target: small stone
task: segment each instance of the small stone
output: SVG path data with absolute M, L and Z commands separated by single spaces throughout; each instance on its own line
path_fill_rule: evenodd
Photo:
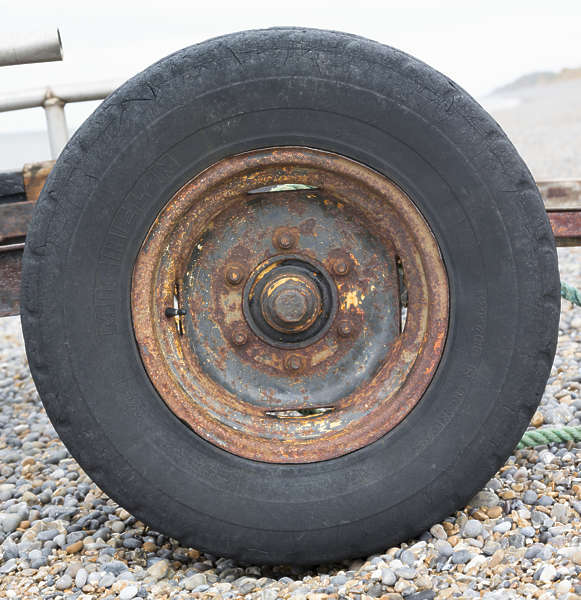
M 531 560 L 537 557 L 538 556 L 540 551 L 542 550 L 543 546 L 542 544 L 533 544 L 526 549 L 524 557 L 529 560 Z
M 0 531 L 7 533 L 11 533 L 16 530 L 23 518 L 20 514 L 16 513 L 0 513 Z
M 111 530 L 116 533 L 122 533 L 125 529 L 125 525 L 122 521 L 116 520 L 117 521 L 113 521 L 110 525 Z
M 83 548 L 83 540 L 79 540 L 66 547 L 66 552 L 69 554 L 74 554 L 80 552 Z
M 37 540 L 42 541 L 47 541 L 52 540 L 59 534 L 59 530 L 55 528 L 51 528 L 43 531 L 41 531 L 36 535 Z
M 136 596 L 139 590 L 139 588 L 135 585 L 128 585 L 122 589 L 119 595 L 120 600 L 130 600 Z
M 398 578 L 409 580 L 414 578 L 416 575 L 416 570 L 412 568 L 406 567 L 397 568 L 395 572 Z
M 520 531 L 525 537 L 530 538 L 534 537 L 535 533 L 535 529 L 531 526 L 521 527 Z
M 434 545 L 436 549 L 440 555 L 446 558 L 452 555 L 454 552 L 452 545 L 448 542 L 443 540 L 438 540 Z
M 103 587 L 108 588 L 112 586 L 115 581 L 115 575 L 110 572 L 106 572 L 101 578 L 98 583 L 100 587 Z
M 141 541 L 133 537 L 130 537 L 123 539 L 122 546 L 128 549 L 135 549 L 141 547 L 142 544 Z
M 516 498 L 516 493 L 512 490 L 504 490 L 499 492 L 499 495 L 502 499 L 507 500 L 511 500 Z
M 534 427 L 539 427 L 544 424 L 544 418 L 542 414 L 538 411 L 536 411 L 533 416 L 531 420 L 531 425 Z
M 406 600 L 433 600 L 435 597 L 435 592 L 431 590 L 421 590 L 423 591 L 416 592 L 406 596 Z M 381 597 L 385 599 L 385 596 Z
M 487 512 L 488 516 L 492 519 L 495 519 L 500 517 L 503 513 L 502 508 L 499 506 L 488 507 Z
M 81 568 L 76 574 L 75 579 L 75 586 L 79 588 L 82 588 L 87 582 L 88 577 L 88 573 L 85 568 Z
M 433 526 L 432 526 L 430 530 L 430 533 L 437 539 L 442 540 L 446 540 L 448 536 L 444 528 L 441 524 L 437 524 Z
M 3 563 L 0 567 L 0 574 L 7 574 L 17 569 L 18 567 L 16 558 L 12 558 Z
M 474 519 L 471 519 L 466 522 L 462 531 L 462 536 L 470 538 L 475 538 L 482 533 L 482 524 L 478 521 Z
M 472 559 L 473 555 L 469 551 L 465 550 L 458 550 L 452 555 L 451 560 L 453 564 L 463 564 L 468 563 Z
M 557 572 L 554 566 L 550 564 L 541 567 L 540 572 L 537 579 L 544 583 L 549 583 L 553 581 L 557 578 Z M 534 575 L 536 576 L 539 571 Z
M 331 584 L 336 586 L 340 586 L 344 585 L 347 581 L 347 577 L 343 574 L 337 574 L 339 575 L 332 576 L 330 579 Z
M 476 555 L 468 562 L 464 568 L 464 573 L 476 575 L 482 566 L 486 564 L 487 560 L 485 556 L 481 555 Z
M 509 538 L 509 545 L 516 548 L 520 548 L 524 547 L 525 541 L 525 537 L 523 534 L 517 533 L 516 534 L 510 535 Z
M 472 499 L 469 504 L 475 508 L 490 507 L 495 506 L 499 504 L 499 499 L 497 495 L 494 491 L 488 490 L 482 490 L 475 495 Z
M 148 575 L 157 581 L 165 577 L 167 573 L 169 568 L 169 564 L 167 560 L 163 559 L 156 562 L 150 566 L 147 570 Z
M 387 568 L 383 568 L 381 571 L 381 580 L 383 584 L 387 586 L 392 586 L 396 584 L 397 578 L 395 572 L 391 569 Z
M 65 574 L 56 580 L 55 587 L 56 589 L 61 591 L 67 589 L 71 587 L 73 582 L 71 576 L 65 573 Z
M 472 513 L 472 517 L 480 521 L 485 521 L 489 518 L 488 517 L 487 513 L 482 510 L 478 509 Z
M 560 523 L 565 524 L 569 522 L 569 510 L 566 504 L 562 503 L 556 503 L 552 506 L 551 513 L 551 517 Z
M 500 549 L 497 549 L 491 557 L 488 562 L 488 567 L 493 568 L 500 564 L 504 559 L 505 554 L 504 550 Z
M 522 499 L 524 503 L 530 505 L 534 505 L 538 499 L 538 495 L 532 490 L 526 490 L 523 495 Z
M 495 532 L 503 534 L 506 533 L 511 530 L 513 524 L 509 521 L 504 521 L 502 522 L 497 524 L 493 529 Z
M 197 573 L 185 579 L 183 582 L 185 589 L 192 591 L 198 587 L 198 586 L 205 585 L 207 582 L 206 576 L 202 573 Z

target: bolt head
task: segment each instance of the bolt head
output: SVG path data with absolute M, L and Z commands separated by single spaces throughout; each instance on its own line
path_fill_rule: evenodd
M 228 266 L 226 269 L 226 279 L 229 284 L 234 285 L 238 285 L 242 282 L 243 278 L 243 273 L 242 269 L 238 266 Z
M 345 320 L 340 320 L 337 326 L 337 333 L 342 337 L 347 337 L 351 334 L 353 329 L 351 324 L 349 321 Z
M 286 358 L 285 362 L 285 366 L 288 371 L 297 373 L 302 370 L 303 366 L 303 358 L 298 355 L 291 355 Z
M 340 258 L 334 261 L 332 268 L 333 272 L 338 276 L 342 276 L 347 275 L 350 269 L 350 264 L 346 259 Z
M 294 234 L 289 231 L 285 230 L 279 232 L 275 237 L 274 242 L 277 247 L 283 250 L 288 250 L 294 247 L 296 243 L 296 239 Z
M 234 345 L 238 346 L 242 346 L 246 344 L 248 340 L 248 336 L 245 330 L 239 329 L 240 330 L 235 330 L 232 335 L 232 341 Z

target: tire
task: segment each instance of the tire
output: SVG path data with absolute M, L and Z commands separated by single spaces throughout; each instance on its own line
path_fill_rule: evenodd
M 466 504 L 506 460 L 518 442 L 540 400 L 555 353 L 560 304 L 557 259 L 551 229 L 531 174 L 497 123 L 461 88 L 423 63 L 393 48 L 343 33 L 306 29 L 282 28 L 232 34 L 181 50 L 146 69 L 106 99 L 70 140 L 46 182 L 30 227 L 23 261 L 22 322 L 31 371 L 48 415 L 65 444 L 86 472 L 112 498 L 151 527 L 199 549 L 253 563 L 314 564 L 370 554 L 417 535 Z M 447 341 L 436 372 L 418 404 L 399 425 L 375 441 L 346 455 L 310 463 L 280 464 L 243 458 L 220 448 L 197 435 L 168 409 L 152 384 L 141 361 L 132 327 L 130 289 L 133 266 L 145 236 L 168 199 L 187 181 L 221 159 L 258 148 L 289 145 L 317 148 L 350 158 L 391 179 L 412 198 L 437 240 L 449 280 L 450 302 Z

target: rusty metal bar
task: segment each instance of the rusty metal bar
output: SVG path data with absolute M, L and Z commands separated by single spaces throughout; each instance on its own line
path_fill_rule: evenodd
M 44 161 L 35 163 L 25 164 L 22 171 L 24 187 L 27 201 L 36 202 L 43 187 L 46 179 L 51 170 L 54 165 L 55 161 Z
M 557 246 L 581 246 L 581 211 L 549 211 L 547 212 L 554 235 Z
M 0 317 L 15 315 L 19 314 L 19 305 L 22 255 L 24 243 L 0 246 Z
M 23 202 L 13 202 L 0 205 L 0 249 L 4 243 L 5 245 L 15 238 L 24 238 L 25 236 L 35 203 L 28 201 Z

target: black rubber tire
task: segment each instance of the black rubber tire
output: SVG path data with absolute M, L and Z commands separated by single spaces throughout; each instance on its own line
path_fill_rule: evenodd
M 49 416 L 63 440 L 83 468 L 107 494 L 153 528 L 200 549 L 254 563 L 310 564 L 370 554 L 419 534 L 466 503 L 499 468 L 516 445 L 540 399 L 555 353 L 560 303 L 558 268 L 553 238 L 538 190 L 527 168 L 496 122 L 465 92 L 440 73 L 402 52 L 356 36 L 320 30 L 286 28 L 233 34 L 184 49 L 151 66 L 112 94 L 79 129 L 62 153 L 43 190 L 28 235 L 23 267 L 22 321 L 31 371 Z M 311 464 L 279 465 L 250 461 L 223 451 L 197 436 L 168 410 L 145 374 L 133 336 L 129 296 L 132 265 L 145 234 L 163 205 L 187 180 L 221 158 L 250 149 L 279 145 L 302 145 L 332 151 L 362 162 L 396 181 L 418 205 L 439 242 L 450 280 L 451 308 L 449 336 L 439 370 L 420 403 L 400 425 L 373 444 L 340 458 Z

